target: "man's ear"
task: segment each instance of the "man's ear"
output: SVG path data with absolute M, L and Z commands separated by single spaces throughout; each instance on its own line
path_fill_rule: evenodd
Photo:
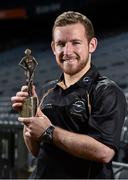
M 96 50 L 97 46 L 98 43 L 96 38 L 92 38 L 90 42 L 89 43 L 89 52 L 92 53 Z
M 51 47 L 54 55 L 55 55 L 55 45 L 53 40 L 51 43 Z

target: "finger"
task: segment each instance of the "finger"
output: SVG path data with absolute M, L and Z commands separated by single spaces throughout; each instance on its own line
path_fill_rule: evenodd
M 17 97 L 12 97 L 11 100 L 12 108 L 17 111 L 20 111 L 21 108 L 23 103 L 22 104 L 23 100 L 22 102 L 18 100 L 17 101 Z
M 11 98 L 12 107 L 14 108 L 21 107 L 23 104 L 23 102 L 25 98 L 23 97 L 19 97 L 15 96 Z
M 18 121 L 23 122 L 24 118 L 20 117 L 18 117 Z
M 18 117 L 18 121 L 20 121 L 22 123 L 27 126 L 31 123 L 31 119 L 30 118 Z
M 32 92 L 33 96 L 37 97 L 37 95 L 35 85 L 33 85 L 32 88 Z
M 23 102 L 23 101 L 25 98 L 26 97 L 14 96 L 11 98 L 11 101 L 12 103 Z
M 21 108 L 23 104 L 21 103 L 14 103 L 13 105 L 12 103 L 12 108 L 15 108 L 13 109 L 17 108 Z
M 27 97 L 28 96 L 28 92 L 24 92 L 20 91 L 21 92 L 17 92 L 16 95 L 16 96 L 21 97 Z
M 41 108 L 37 108 L 36 117 L 40 117 L 44 116 L 43 112 L 39 109 Z
M 26 132 L 30 133 L 31 132 L 30 127 L 29 129 L 26 125 L 25 133 Z
M 31 137 L 30 131 L 29 133 L 28 131 L 24 133 L 26 137 Z
M 28 86 L 22 86 L 21 89 L 22 92 L 27 92 L 28 90 Z

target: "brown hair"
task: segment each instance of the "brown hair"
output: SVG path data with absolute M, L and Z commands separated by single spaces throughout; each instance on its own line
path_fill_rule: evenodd
M 56 27 L 60 27 L 72 24 L 80 23 L 83 24 L 84 28 L 85 26 L 85 31 L 87 35 L 88 40 L 90 43 L 90 41 L 94 36 L 94 29 L 91 21 L 84 15 L 78 12 L 70 11 L 66 11 L 68 12 L 65 12 L 59 15 L 56 19 L 53 26 L 52 33 L 52 37 L 54 40 L 54 31 Z

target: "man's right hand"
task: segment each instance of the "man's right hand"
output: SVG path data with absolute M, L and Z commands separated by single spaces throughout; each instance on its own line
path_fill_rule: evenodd
M 21 91 L 18 92 L 17 91 L 16 96 L 11 97 L 12 108 L 18 112 L 20 112 L 21 111 L 24 100 L 24 99 L 28 97 L 28 91 L 27 93 L 28 87 L 26 86 L 22 86 Z

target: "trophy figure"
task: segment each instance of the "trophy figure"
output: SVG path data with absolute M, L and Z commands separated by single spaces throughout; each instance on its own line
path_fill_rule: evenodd
M 32 96 L 32 90 L 34 74 L 36 67 L 38 64 L 35 58 L 31 55 L 31 51 L 30 49 L 26 49 L 25 51 L 25 55 L 21 60 L 19 64 L 25 71 L 26 79 L 26 83 L 28 87 L 28 93 L 29 95 L 24 101 L 21 112 L 20 113 L 21 117 L 31 117 L 36 115 L 37 107 L 37 97 Z

